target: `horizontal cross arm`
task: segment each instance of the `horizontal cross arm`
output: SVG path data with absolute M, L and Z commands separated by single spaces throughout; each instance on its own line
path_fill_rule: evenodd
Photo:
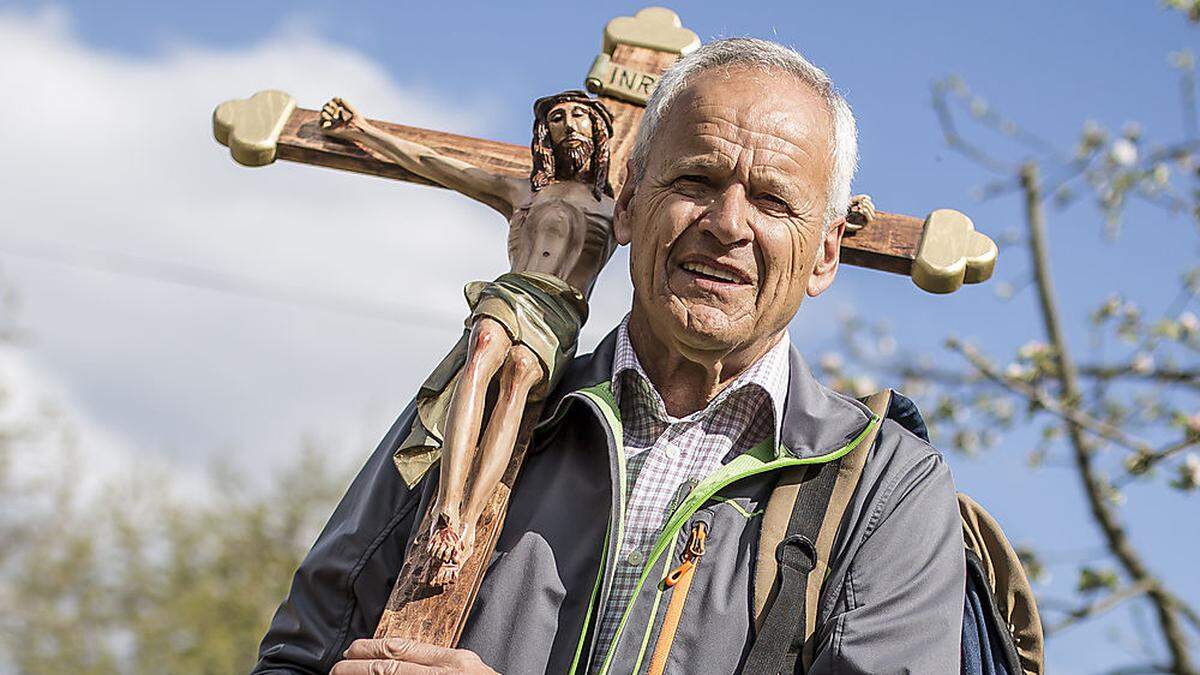
M 403 169 L 394 161 L 358 145 L 331 137 L 321 131 L 319 111 L 297 108 L 285 124 L 277 142 L 277 158 L 286 160 L 439 187 L 436 183 Z M 424 145 L 441 154 L 461 160 L 488 171 L 520 178 L 528 178 L 531 170 L 531 155 L 528 147 L 413 127 L 381 121 L 371 120 L 372 124 L 384 131 L 406 140 Z
M 969 219 L 956 211 L 938 210 L 924 220 L 911 216 L 877 211 L 865 226 L 845 234 L 840 257 L 847 264 L 913 277 L 919 287 L 934 293 L 950 293 L 965 283 L 977 283 L 990 277 L 996 257 L 996 245 L 982 233 L 976 232 Z M 257 166 L 280 159 L 428 185 L 438 184 L 405 170 L 394 161 L 358 145 L 329 136 L 321 131 L 319 111 L 295 107 L 283 92 L 265 92 L 245 100 L 226 103 L 214 115 L 214 131 L 219 141 L 229 146 L 238 162 Z M 373 120 L 373 124 L 397 137 L 424 145 L 440 153 L 498 174 L 525 179 L 530 175 L 531 159 L 529 147 Z M 238 119 L 231 114 L 222 119 L 223 108 L 234 104 L 247 106 L 250 119 L 261 122 L 247 140 L 237 138 L 233 130 Z M 247 117 L 247 109 L 237 113 Z

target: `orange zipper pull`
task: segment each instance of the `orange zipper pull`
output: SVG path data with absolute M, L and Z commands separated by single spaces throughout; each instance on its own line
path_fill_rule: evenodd
M 702 521 L 697 521 L 691 531 L 683 556 L 683 560 L 681 564 L 669 572 L 664 579 L 664 586 L 669 589 L 677 584 L 694 569 L 699 560 L 704 555 L 707 535 L 707 525 Z
M 693 526 L 685 549 L 682 555 L 682 563 L 667 575 L 663 583 L 668 588 L 674 588 L 646 675 L 664 675 L 666 664 L 681 619 L 684 606 L 694 573 L 700 559 L 704 554 L 709 524 L 698 520 Z

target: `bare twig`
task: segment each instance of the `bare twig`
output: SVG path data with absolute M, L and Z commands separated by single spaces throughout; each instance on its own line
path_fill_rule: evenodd
M 1112 592 L 1103 598 L 1095 602 L 1086 604 L 1067 613 L 1067 617 L 1055 624 L 1045 628 L 1045 633 L 1048 638 L 1084 620 L 1101 614 L 1115 607 L 1126 600 L 1139 596 L 1150 590 L 1151 584 L 1147 579 L 1142 581 L 1122 588 Z
M 1180 70 L 1180 89 L 1183 118 L 1183 124 L 1185 132 L 1190 138 L 1200 137 L 1200 121 L 1198 123 L 1196 92 L 1195 70 L 1192 58 L 1188 54 L 1188 61 Z
M 1140 379 L 1149 380 L 1172 384 L 1181 384 L 1186 386 L 1200 388 L 1200 369 L 1158 368 L 1144 369 L 1136 366 L 1132 363 L 1111 365 L 1089 364 L 1080 366 L 1080 374 L 1086 377 L 1108 380 L 1126 377 L 1132 379 Z
M 1016 167 L 1012 165 L 992 157 L 981 148 L 968 142 L 958 133 L 953 116 L 945 97 L 945 83 L 935 83 L 933 89 L 933 106 L 943 133 L 947 145 L 991 172 L 1012 175 Z
M 1200 632 L 1200 614 L 1195 609 L 1184 603 L 1177 597 L 1173 597 L 1176 607 L 1185 618 L 1192 624 L 1193 630 Z
M 1145 664 L 1143 665 L 1123 666 L 1112 670 L 1106 671 L 1106 675 L 1149 675 L 1161 673 L 1168 673 L 1173 672 L 1166 667 L 1153 664 Z

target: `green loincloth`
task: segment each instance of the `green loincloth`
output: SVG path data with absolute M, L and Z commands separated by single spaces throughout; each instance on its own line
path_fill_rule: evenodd
M 472 313 L 462 337 L 421 386 L 417 396 L 417 416 L 408 436 L 395 453 L 394 461 L 403 478 L 411 487 L 439 457 L 444 435 L 446 417 L 459 375 L 468 355 L 470 326 L 481 317 L 491 318 L 503 326 L 514 344 L 522 344 L 535 354 L 542 366 L 545 377 L 530 395 L 530 400 L 535 401 L 549 393 L 559 381 L 564 367 L 574 356 L 579 332 L 587 316 L 588 308 L 583 295 L 560 278 L 549 274 L 530 272 L 509 272 L 490 282 L 477 281 L 467 284 L 463 291 Z

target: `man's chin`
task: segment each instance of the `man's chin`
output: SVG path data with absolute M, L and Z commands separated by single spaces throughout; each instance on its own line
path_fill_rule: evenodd
M 702 354 L 724 354 L 734 350 L 749 337 L 744 327 L 725 310 L 705 305 L 699 304 L 684 308 L 682 312 L 671 312 L 675 337 L 681 348 L 698 356 Z

